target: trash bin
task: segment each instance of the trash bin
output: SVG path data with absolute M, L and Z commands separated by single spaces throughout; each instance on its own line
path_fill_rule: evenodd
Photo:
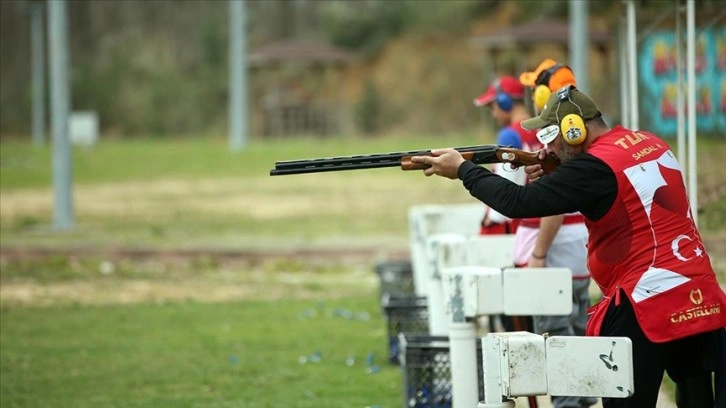
M 376 265 L 375 270 L 379 278 L 380 288 L 381 303 L 382 305 L 386 297 L 410 297 L 415 296 L 415 291 L 412 265 L 410 260 L 398 260 L 396 261 L 390 261 L 380 262 Z
M 389 343 L 389 361 L 393 364 L 399 364 L 399 333 L 414 333 L 423 335 L 428 333 L 429 328 L 428 321 L 428 316 L 427 299 L 424 297 L 385 297 L 383 306 L 387 328 Z
M 400 353 L 400 362 L 403 373 L 404 408 L 452 408 L 452 382 L 449 340 L 448 336 L 433 336 L 402 333 L 399 335 Z M 477 342 L 478 376 L 479 400 L 484 401 L 483 369 L 481 342 Z

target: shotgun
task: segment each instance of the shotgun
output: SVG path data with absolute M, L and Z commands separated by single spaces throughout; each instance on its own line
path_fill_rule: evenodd
M 431 150 L 422 150 L 420 151 L 409 151 L 319 158 L 300 160 L 276 161 L 274 169 L 270 170 L 270 176 L 351 170 L 391 167 L 399 167 L 403 170 L 421 170 L 430 166 L 424 164 L 411 162 L 411 157 L 431 155 Z M 551 172 L 561 163 L 555 155 L 548 155 L 545 160 L 539 160 L 537 152 L 529 152 L 501 145 L 492 144 L 460 147 L 455 148 L 464 158 L 477 164 L 508 163 L 518 166 L 536 164 L 541 164 L 546 175 Z

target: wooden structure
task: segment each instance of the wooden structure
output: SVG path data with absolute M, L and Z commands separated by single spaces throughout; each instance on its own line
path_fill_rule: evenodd
M 515 50 L 518 58 L 516 62 L 517 68 L 523 70 L 533 69 L 541 60 L 540 55 L 535 55 L 539 49 L 551 47 L 564 56 L 568 55 L 569 25 L 567 20 L 538 20 L 516 25 L 509 28 L 492 33 L 470 37 L 470 45 L 485 52 L 491 68 L 496 71 L 500 69 L 501 56 L 505 51 Z M 591 49 L 605 57 L 607 57 L 615 38 L 605 30 L 591 28 L 588 33 L 588 38 Z M 534 56 L 534 61 L 528 60 Z
M 249 61 L 252 79 L 253 119 L 253 132 L 264 137 L 280 138 L 306 134 L 326 136 L 339 132 L 341 127 L 340 118 L 341 98 L 339 92 L 341 70 L 352 60 L 352 55 L 345 51 L 325 44 L 292 40 L 284 40 L 262 46 L 249 55 Z
M 506 74 L 517 75 L 521 72 L 533 70 L 544 58 L 552 58 L 559 61 L 569 62 L 569 24 L 567 20 L 548 20 L 531 21 L 486 34 L 476 35 L 469 38 L 470 46 L 482 53 L 483 61 L 484 78 L 491 80 L 498 75 Z M 606 30 L 590 27 L 588 35 L 590 70 L 590 94 L 598 94 L 598 101 L 608 108 L 613 107 L 617 96 L 612 85 L 617 83 L 616 68 L 612 64 L 617 38 L 616 33 L 612 34 Z

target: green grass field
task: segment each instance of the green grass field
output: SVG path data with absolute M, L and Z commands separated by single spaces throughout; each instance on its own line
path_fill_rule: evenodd
M 269 178 L 268 171 L 277 160 L 421 149 L 478 143 L 474 134 L 452 138 L 304 139 L 251 144 L 244 152 L 231 153 L 224 139 L 158 139 L 104 140 L 94 149 L 73 149 L 75 226 L 72 231 L 56 231 L 52 226 L 53 212 L 50 149 L 15 141 L 0 144 L 0 248 L 87 249 L 86 254 L 17 259 L 0 252 L 0 406 L 5 407 L 241 407 L 393 407 L 402 405 L 402 370 L 387 363 L 387 332 L 380 309 L 374 259 L 343 262 L 327 259 L 309 260 L 230 261 L 215 257 L 213 249 L 340 248 L 379 246 L 384 251 L 408 247 L 407 211 L 412 205 L 475 203 L 458 182 L 392 169 Z M 725 142 L 701 140 L 699 158 L 699 200 L 704 210 L 699 220 L 719 271 L 726 276 L 725 199 L 719 162 L 726 154 Z M 209 248 L 209 257 L 128 259 L 110 256 L 105 251 L 116 248 Z M 371 352 L 381 371 L 372 373 L 365 359 Z M 309 359 L 318 351 L 323 360 L 301 364 L 301 358 Z M 345 318 L 344 309 L 357 318 Z
M 0 280 L 2 284 L 0 346 L 0 405 L 4 407 L 279 407 L 400 406 L 402 395 L 402 369 L 388 363 L 388 334 L 379 303 L 377 283 L 373 270 L 365 264 L 343 266 L 324 262 L 307 264 L 272 261 L 255 264 L 214 260 L 210 258 L 183 260 L 112 261 L 86 258 L 74 259 L 58 257 L 40 260 L 3 260 Z
M 185 301 L 119 305 L 4 308 L 2 312 L 0 405 L 4 407 L 262 407 L 333 407 L 398 406 L 401 401 L 401 369 L 387 363 L 387 337 L 374 292 L 367 290 L 343 300 L 313 300 L 283 299 L 276 301 L 231 301 L 220 303 Z M 334 315 L 335 310 L 349 310 L 366 319 L 348 319 Z M 312 361 L 317 352 L 322 357 L 318 363 Z M 373 356 L 372 365 L 365 364 L 369 354 Z M 315 317 L 307 317 L 306 311 L 315 311 Z

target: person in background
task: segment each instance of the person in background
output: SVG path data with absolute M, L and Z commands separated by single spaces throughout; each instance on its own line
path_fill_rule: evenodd
M 528 237 L 527 244 L 531 255 L 527 267 L 568 267 L 572 273 L 572 311 L 570 315 L 560 316 L 533 316 L 534 332 L 538 334 L 584 336 L 587 319 L 587 311 L 590 305 L 589 287 L 591 280 L 587 265 L 587 251 L 586 247 L 588 235 L 583 214 L 577 212 L 544 217 L 534 222 L 526 218 L 519 225 L 520 235 Z M 551 59 L 544 59 L 534 71 L 521 73 L 518 79 L 530 92 L 535 113 L 539 114 L 550 94 L 563 86 L 576 84 L 575 76 L 570 68 Z M 597 403 L 597 398 L 570 396 L 552 396 L 551 400 L 554 408 L 586 408 Z
M 567 267 L 573 272 L 573 312 L 566 316 L 490 316 L 490 331 L 494 331 L 494 321 L 499 318 L 505 331 L 526 331 L 556 335 L 584 335 L 589 303 L 589 274 L 586 267 L 586 252 L 587 232 L 582 214 L 577 213 L 541 218 L 511 219 L 488 207 L 482 225 L 482 234 L 515 233 L 514 263 L 518 267 Z M 475 105 L 490 107 L 493 119 L 502 127 L 497 136 L 497 143 L 531 151 L 539 150 L 545 147 L 536 139 L 536 132 L 524 130 L 521 126 L 521 122 L 532 117 L 525 104 L 525 86 L 534 86 L 510 76 L 504 76 L 495 80 L 484 93 L 475 99 Z M 586 408 L 596 403 L 598 399 L 572 396 L 566 397 L 551 397 L 555 408 Z M 500 164 L 493 166 L 494 172 L 518 184 L 526 184 L 526 179 L 523 169 L 512 169 L 510 165 Z M 546 78 L 545 84 L 555 73 L 559 82 L 575 83 L 574 75 L 568 67 L 557 66 Z M 537 406 L 536 400 L 530 397 L 529 404 L 532 408 Z
M 495 122 L 501 127 L 497 134 L 497 144 L 530 151 L 542 148 L 536 138 L 535 132 L 525 130 L 519 125 L 522 121 L 532 117 L 525 104 L 525 88 L 514 76 L 502 76 L 495 79 L 484 92 L 474 99 L 475 106 L 491 108 L 491 115 Z M 487 207 L 481 225 L 481 235 L 498 234 L 515 234 L 514 264 L 520 266 L 526 266 L 531 252 L 531 245 L 526 244 L 528 239 L 518 231 L 519 220 L 514 220 L 501 214 L 491 208 Z M 495 322 L 499 320 L 505 331 L 534 331 L 532 316 L 501 316 L 490 316 L 490 331 L 495 331 L 496 326 Z M 497 162 L 492 167 L 492 171 L 509 180 L 518 184 L 524 184 L 528 181 L 522 168 L 516 170 Z M 536 218 L 532 223 L 538 223 Z
M 525 89 L 514 76 L 503 76 L 494 80 L 484 93 L 474 99 L 474 104 L 479 107 L 485 107 L 490 109 L 492 118 L 501 127 L 497 133 L 497 144 L 528 150 L 529 144 L 537 141 L 534 133 L 526 131 L 519 126 L 522 120 L 532 118 L 524 103 Z M 516 230 L 518 220 L 513 220 L 487 207 L 481 225 L 481 235 L 498 234 L 513 234 Z M 523 169 L 513 170 L 504 168 L 501 163 L 492 164 L 493 171 L 502 176 L 519 184 L 523 184 L 527 181 Z
M 567 85 L 576 85 L 576 79 L 571 67 L 548 58 L 542 61 L 533 72 L 524 72 L 519 75 L 519 80 L 530 92 L 535 115 L 539 115 L 543 109 L 551 93 Z
M 511 218 L 553 215 L 579 211 L 585 216 L 588 229 L 588 267 L 604 298 L 589 311 L 586 334 L 592 336 L 623 336 L 631 339 L 633 350 L 634 390 L 629 398 L 603 398 L 604 408 L 632 408 L 655 407 L 665 371 L 680 391 L 679 408 L 711 408 L 724 402 L 717 399 L 722 390 L 713 391 L 713 373 L 724 373 L 720 365 L 726 321 L 726 294 L 719 284 L 692 214 L 680 166 L 668 144 L 653 133 L 607 126 L 594 99 L 573 87 L 566 86 L 551 94 L 539 116 L 521 123 L 525 129 L 537 130 L 537 137 L 547 147 L 539 156 L 556 155 L 562 164 L 546 176 L 539 164 L 526 166 L 525 171 L 533 182 L 523 186 L 510 182 L 463 158 L 455 149 L 435 149 L 430 156 L 414 156 L 411 161 L 431 166 L 422 172 L 427 176 L 436 175 L 461 180 L 471 195 Z

